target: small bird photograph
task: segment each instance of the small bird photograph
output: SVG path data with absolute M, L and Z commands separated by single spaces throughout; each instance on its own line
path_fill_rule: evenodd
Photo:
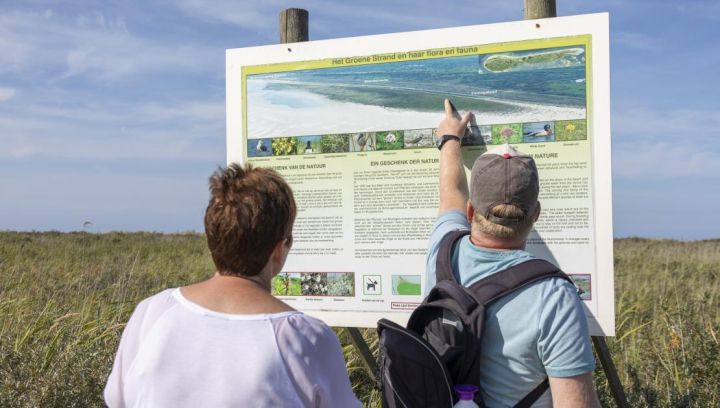
M 350 142 L 351 151 L 356 152 L 364 152 L 377 150 L 376 135 L 374 132 L 365 132 L 363 133 L 354 133 L 350 135 L 351 144 Z
M 554 124 L 553 122 L 536 122 L 534 123 L 525 123 L 523 126 L 523 142 L 526 143 L 551 142 L 555 141 Z
M 322 153 L 321 136 L 297 136 L 298 143 L 297 154 L 315 154 Z
M 247 157 L 255 157 L 272 156 L 272 144 L 270 138 L 262 138 L 260 139 L 248 139 L 247 144 Z
M 411 148 L 423 148 L 434 147 L 435 145 L 433 137 L 433 129 L 430 128 L 426 129 L 421 129 L 405 130 L 404 135 L 404 146 L 406 149 Z

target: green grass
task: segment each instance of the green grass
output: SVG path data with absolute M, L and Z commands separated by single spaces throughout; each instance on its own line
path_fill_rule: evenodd
M 163 289 L 201 280 L 211 276 L 213 269 L 202 235 L 192 234 L 113 233 L 97 235 L 82 233 L 28 233 L 0 232 L 0 407 L 102 406 L 101 394 L 124 324 L 138 301 Z M 717 385 L 720 379 L 720 241 L 687 242 L 626 239 L 615 242 L 617 336 L 607 340 L 632 407 L 720 407 Z M 354 390 L 367 406 L 379 407 L 379 396 L 344 332 L 337 330 L 345 355 Z M 598 368 L 596 383 L 603 406 L 613 406 L 605 378 Z M 362 331 L 372 350 L 377 352 L 377 339 L 372 328 Z

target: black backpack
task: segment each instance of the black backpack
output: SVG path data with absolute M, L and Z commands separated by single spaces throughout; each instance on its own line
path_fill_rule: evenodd
M 436 271 L 437 284 L 411 315 L 406 328 L 386 319 L 378 321 L 379 350 L 378 379 L 382 397 L 382 406 L 387 408 L 450 407 L 458 401 L 452 388 L 456 384 L 470 384 L 478 386 L 479 391 L 475 395 L 475 403 L 484 408 L 479 381 L 480 375 L 480 352 L 486 306 L 509 293 L 539 280 L 554 277 L 565 279 L 572 282 L 566 274 L 547 261 L 535 259 L 520 264 L 482 279 L 466 288 L 457 282 L 452 272 L 452 256 L 455 243 L 470 232 L 464 229 L 447 234 L 439 248 Z M 517 403 L 514 407 L 529 407 L 548 389 L 548 378 Z

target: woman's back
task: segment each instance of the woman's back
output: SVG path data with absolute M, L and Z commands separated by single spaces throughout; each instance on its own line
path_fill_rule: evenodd
M 275 170 L 234 163 L 216 171 L 209 180 L 210 197 L 204 219 L 208 248 L 216 269 L 213 277 L 182 288 L 166 290 L 143 301 L 137 307 L 124 330 L 113 367 L 104 394 L 109 407 L 359 407 L 360 403 L 352 392 L 339 342 L 330 328 L 320 321 L 298 312 L 271 294 L 272 279 L 282 271 L 292 245 L 292 227 L 297 211 L 292 190 Z
M 110 406 L 151 406 L 155 407 L 210 406 L 216 407 L 231 406 L 285 407 L 308 406 L 360 406 L 352 393 L 343 362 L 339 343 L 333 332 L 323 322 L 295 311 L 264 314 L 229 314 L 212 311 L 188 300 L 179 289 L 168 289 L 139 303 L 124 332 L 113 369 L 105 391 L 106 400 Z

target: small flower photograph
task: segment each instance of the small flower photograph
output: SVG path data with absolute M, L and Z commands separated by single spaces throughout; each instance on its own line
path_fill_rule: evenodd
M 278 156 L 293 155 L 297 154 L 297 147 L 298 143 L 296 138 L 292 137 L 278 137 L 272 139 L 272 153 L 274 156 Z
M 355 284 L 354 277 L 354 273 L 350 272 L 329 272 L 327 275 L 327 283 L 328 289 L 327 294 L 331 296 L 353 296 Z
M 399 150 L 403 148 L 404 144 L 404 132 L 401 130 L 394 130 L 392 131 L 376 132 L 377 146 L 377 150 Z
M 301 293 L 305 296 L 324 296 L 328 295 L 328 282 L 326 273 L 312 272 L 301 273 Z
M 556 141 L 568 141 L 587 140 L 587 128 L 585 120 L 567 120 L 565 121 L 556 121 L 555 123 Z
M 514 123 L 512 124 L 508 124 L 492 125 L 491 138 L 491 144 L 496 145 L 500 145 L 508 143 L 513 144 L 523 143 L 522 124 L 518 123 Z

